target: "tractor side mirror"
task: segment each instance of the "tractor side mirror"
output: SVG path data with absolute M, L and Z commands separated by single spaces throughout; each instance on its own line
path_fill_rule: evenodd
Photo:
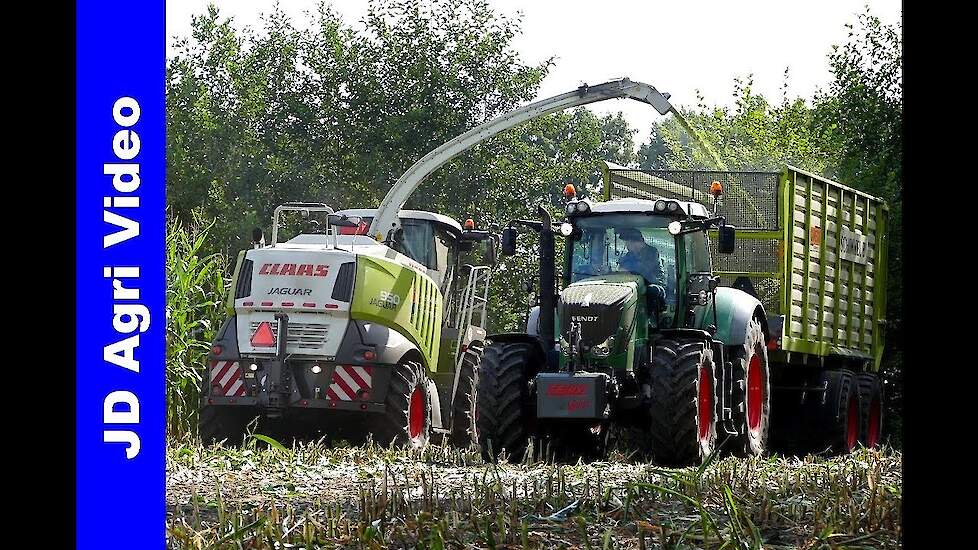
M 718 229 L 718 252 L 722 254 L 729 254 L 734 252 L 736 236 L 734 226 L 728 225 L 721 225 Z
M 251 237 L 253 245 L 257 245 L 261 244 L 264 240 L 263 230 L 259 227 L 253 228 Z
M 334 214 L 330 214 L 328 217 L 328 224 L 332 226 L 349 227 L 359 227 L 362 220 L 359 216 L 350 216 Z
M 517 230 L 512 227 L 507 227 L 502 230 L 501 237 L 501 242 L 502 254 L 506 256 L 511 256 L 516 254 Z

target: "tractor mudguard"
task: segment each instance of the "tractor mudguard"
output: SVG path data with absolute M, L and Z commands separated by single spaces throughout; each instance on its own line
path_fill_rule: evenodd
M 743 291 L 730 287 L 718 287 L 716 291 L 717 325 L 717 331 L 714 338 L 723 342 L 725 346 L 743 345 L 745 340 L 747 325 L 755 315 L 759 317 L 765 336 L 765 340 L 769 338 L 767 318 L 762 304 L 757 298 Z M 713 323 L 712 303 L 707 305 L 702 323 L 703 327 Z
M 375 322 L 368 322 L 352 320 L 348 324 L 342 341 L 336 355 L 336 363 L 351 363 L 357 361 L 354 357 L 358 354 L 362 357 L 363 352 L 368 350 L 376 352 L 376 359 L 370 362 L 381 364 L 395 364 L 401 361 L 408 352 L 415 351 L 419 357 L 423 357 L 418 348 L 412 342 L 395 330 Z

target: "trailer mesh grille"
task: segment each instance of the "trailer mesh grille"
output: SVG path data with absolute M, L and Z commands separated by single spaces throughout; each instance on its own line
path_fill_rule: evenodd
M 644 170 L 609 168 L 609 195 L 611 199 L 628 197 L 646 199 L 667 198 L 699 202 L 711 209 L 713 200 L 709 193 L 710 186 L 713 181 L 719 181 L 723 186 L 724 192 L 719 209 L 719 214 L 725 216 L 727 222 L 737 228 L 762 231 L 773 231 L 778 229 L 779 223 L 778 172 L 675 171 L 671 170 Z

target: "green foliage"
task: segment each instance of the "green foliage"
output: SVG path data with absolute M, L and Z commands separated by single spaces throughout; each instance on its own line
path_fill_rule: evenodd
M 184 436 L 195 432 L 200 386 L 210 345 L 226 314 L 223 307 L 228 279 L 226 272 L 227 260 L 219 253 L 203 254 L 204 245 L 210 237 L 213 222 L 206 224 L 196 216 L 188 226 L 175 219 L 168 223 L 166 243 L 167 291 L 166 369 L 167 415 L 170 435 Z

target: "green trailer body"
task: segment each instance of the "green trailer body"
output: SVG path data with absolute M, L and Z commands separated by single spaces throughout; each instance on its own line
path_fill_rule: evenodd
M 868 370 L 878 370 L 884 345 L 888 207 L 882 199 L 789 165 L 779 172 L 749 172 L 640 170 L 604 163 L 604 200 L 633 197 L 646 199 L 656 197 L 693 200 L 709 206 L 712 202 L 708 192 L 711 182 L 719 181 L 725 190 L 718 212 L 737 228 L 736 250 L 731 254 L 718 254 L 713 246 L 712 266 L 724 285 L 749 284 L 764 305 L 770 329 L 776 333 L 778 349 L 771 351 L 772 358 L 783 364 L 817 365 L 832 361 L 868 363 Z

